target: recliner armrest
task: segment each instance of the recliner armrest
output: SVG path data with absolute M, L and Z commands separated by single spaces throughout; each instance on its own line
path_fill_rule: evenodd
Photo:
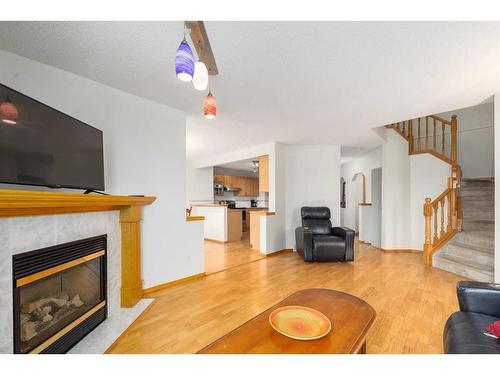
M 300 226 L 296 228 L 295 232 L 296 238 L 296 250 L 302 250 L 304 259 L 305 261 L 312 262 L 314 261 L 313 256 L 313 233 L 309 228 Z
M 457 294 L 460 310 L 464 312 L 473 312 L 496 316 L 500 317 L 500 284 L 471 281 L 459 281 L 457 284 Z
M 354 231 L 346 227 L 333 227 L 332 229 L 332 233 L 333 235 L 345 238 L 349 235 L 354 235 L 355 233 Z
M 350 229 L 346 227 L 333 227 L 332 230 L 332 235 L 344 238 L 345 240 L 346 251 L 345 254 L 345 260 L 348 261 L 353 261 L 354 259 L 354 245 L 355 231 Z

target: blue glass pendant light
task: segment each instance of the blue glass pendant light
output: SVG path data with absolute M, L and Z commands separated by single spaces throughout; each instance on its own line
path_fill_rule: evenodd
M 193 53 L 191 48 L 184 37 L 183 41 L 181 43 L 178 48 L 175 59 L 176 75 L 181 81 L 188 82 L 192 80 L 194 72 L 194 60 Z

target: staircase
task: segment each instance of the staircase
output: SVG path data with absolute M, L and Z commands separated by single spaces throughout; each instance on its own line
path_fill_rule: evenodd
M 385 126 L 398 132 L 408 143 L 408 155 L 428 153 L 450 164 L 451 170 L 447 189 L 434 199 L 426 198 L 423 207 L 425 226 L 425 236 L 423 248 L 424 263 L 474 280 L 492 282 L 494 278 L 494 178 L 461 178 L 461 169 L 457 162 L 457 117 L 453 116 L 448 120 L 434 115 L 396 123 Z
M 494 277 L 494 178 L 488 178 L 464 179 L 460 183 L 459 195 L 463 214 L 462 223 L 462 231 L 457 234 L 448 242 L 433 257 L 433 265 L 438 268 L 461 275 L 474 280 L 492 282 Z

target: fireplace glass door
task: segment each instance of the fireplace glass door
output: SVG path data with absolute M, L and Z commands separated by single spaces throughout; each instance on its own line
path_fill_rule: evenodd
M 67 334 L 105 304 L 105 271 L 106 263 L 105 250 L 101 249 L 92 253 L 83 255 L 77 253 L 72 259 L 61 262 L 56 258 L 55 265 L 19 278 L 15 282 L 15 306 L 14 313 L 15 341 L 16 353 L 33 353 L 44 352 L 53 343 Z M 40 255 L 36 256 L 30 263 L 35 265 Z M 55 252 L 47 252 L 51 257 Z M 55 261 L 49 258 L 48 263 Z M 65 257 L 69 252 L 63 252 Z

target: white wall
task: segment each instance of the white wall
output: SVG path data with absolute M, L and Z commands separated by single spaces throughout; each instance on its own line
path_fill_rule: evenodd
M 408 155 L 408 144 L 397 132 L 391 129 L 386 129 L 385 142 L 382 147 L 382 231 L 381 242 L 382 248 L 389 249 L 406 249 L 410 248 L 411 240 L 411 234 L 409 222 L 410 214 L 410 159 Z
M 496 239 L 500 237 L 500 184 L 495 182 L 495 259 L 494 279 L 495 283 L 500 283 L 500 241 L 497 241 Z M 495 180 L 500 182 L 500 92 L 494 96 L 494 137 L 496 153 L 495 154 Z
M 448 179 L 451 175 L 451 166 L 447 163 L 429 154 L 421 154 L 410 156 L 410 184 L 411 188 L 410 197 L 410 214 L 411 238 L 410 249 L 414 249 L 423 250 L 423 245 L 425 237 L 425 225 L 423 213 L 423 205 L 427 197 L 434 199 L 438 197 L 448 186 Z
M 295 228 L 301 225 L 300 211 L 302 206 L 326 206 L 330 208 L 332 215 L 332 225 L 340 226 L 340 146 L 310 145 L 286 145 L 286 218 L 285 222 L 286 228 L 286 248 L 295 248 Z
M 358 237 L 360 241 L 367 242 L 376 247 L 381 247 L 381 209 L 382 187 L 382 168 L 380 167 L 372 170 L 370 174 L 371 180 L 370 186 L 371 192 L 371 200 L 370 205 L 359 205 L 358 209 L 359 213 L 359 233 Z
M 431 155 L 427 154 L 408 156 L 408 142 L 401 137 L 397 132 L 391 129 L 386 129 L 385 140 L 383 147 L 382 186 L 382 249 L 405 249 L 422 250 L 425 235 L 424 226 L 423 205 L 427 197 L 434 199 L 442 193 L 447 187 L 448 177 L 452 174 L 450 165 Z
M 361 172 L 366 176 L 366 199 L 369 204 L 372 200 L 371 195 L 371 170 L 382 167 L 382 147 L 378 147 L 357 158 L 341 165 L 341 175 L 344 179 L 346 183 L 346 207 L 341 209 L 341 221 L 342 225 L 350 228 L 355 229 L 355 212 L 358 208 L 356 201 L 356 196 L 355 183 L 361 183 L 357 181 L 353 183 L 352 179 L 355 174 Z
M 269 210 L 277 213 L 273 216 L 261 216 L 260 223 L 260 253 L 271 253 L 286 248 L 286 219 L 288 214 L 286 210 L 286 196 L 288 189 L 286 182 L 286 145 L 275 142 L 269 155 Z M 275 208 L 271 210 L 271 196 Z
M 204 271 L 203 248 L 198 240 L 202 233 L 197 226 L 185 221 L 186 183 L 185 114 L 169 107 L 137 97 L 76 75 L 0 50 L 0 82 L 97 128 L 103 129 L 106 191 L 115 194 L 141 194 L 157 196 L 156 202 L 144 208 L 142 239 L 144 287 L 149 287 Z
M 493 102 L 478 105 L 440 114 L 438 115 L 449 120 L 453 114 L 457 114 L 458 128 L 457 126 L 458 136 L 458 161 L 462 169 L 463 177 L 492 177 L 494 174 L 494 106 Z
M 187 206 L 190 202 L 205 203 L 212 203 L 214 199 L 213 178 L 213 167 L 199 168 L 195 168 L 193 161 L 188 159 L 186 165 L 186 193 Z

